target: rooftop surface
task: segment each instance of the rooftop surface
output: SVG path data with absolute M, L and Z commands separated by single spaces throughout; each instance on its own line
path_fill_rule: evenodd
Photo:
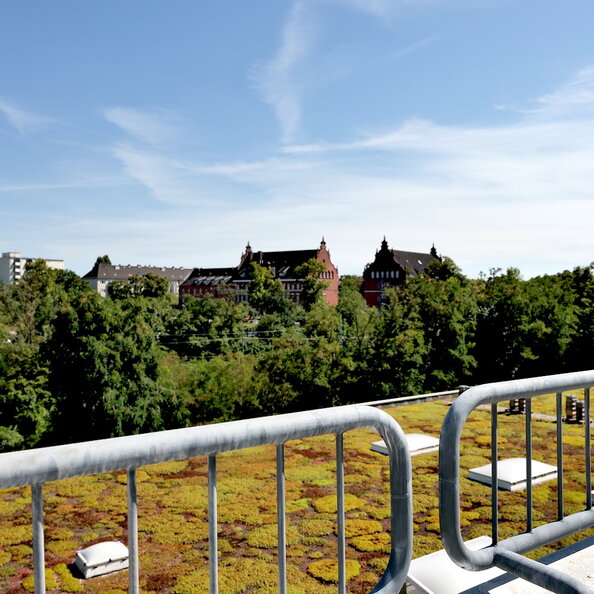
M 204 457 L 143 467 L 138 472 L 141 585 L 142 592 L 181 593 L 207 591 L 207 467 Z M 276 588 L 276 530 L 275 447 L 265 446 L 218 455 L 220 592 L 273 592 Z M 334 436 L 291 441 L 286 444 L 286 472 L 288 584 L 304 594 L 335 592 L 336 518 Z M 73 580 L 67 569 L 77 550 L 105 540 L 126 541 L 126 472 L 112 472 L 94 476 L 46 483 L 44 490 L 48 579 L 48 592 L 126 592 L 127 571 L 83 581 Z M 345 468 L 348 592 L 369 592 L 377 582 L 387 562 L 389 514 L 387 481 L 388 457 L 369 451 L 378 434 L 358 429 L 345 434 Z M 32 580 L 30 510 L 30 489 L 20 488 L 2 492 L 0 499 L 1 523 L 0 538 L 0 591 L 11 594 L 30 591 Z M 490 488 L 466 479 L 467 469 L 489 462 L 490 424 L 488 411 L 478 410 L 472 413 L 462 435 L 462 522 L 464 539 L 491 534 Z M 437 452 L 413 457 L 414 558 L 439 550 Z M 563 427 L 566 454 L 565 481 L 566 513 L 584 509 L 583 426 L 569 425 Z M 451 400 L 439 400 L 388 409 L 406 432 L 437 436 Z M 524 531 L 525 523 L 525 492 L 507 492 L 500 495 L 500 537 Z M 506 456 L 523 456 L 523 416 L 500 414 L 500 443 Z M 535 525 L 556 519 L 556 488 L 554 482 L 534 487 Z M 534 450 L 541 461 L 554 463 L 554 422 L 545 418 L 534 420 Z M 535 411 L 545 414 L 550 404 L 546 398 L 534 402 Z M 536 558 L 556 550 L 554 545 L 532 552 Z M 583 533 L 560 543 L 566 545 L 591 535 Z

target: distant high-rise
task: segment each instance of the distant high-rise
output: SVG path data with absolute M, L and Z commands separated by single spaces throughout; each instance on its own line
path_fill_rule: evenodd
M 24 273 L 27 262 L 31 262 L 37 260 L 43 260 L 49 268 L 64 270 L 64 260 L 37 258 L 29 258 L 21 256 L 19 252 L 5 252 L 0 259 L 0 282 L 7 284 L 12 284 L 20 280 Z

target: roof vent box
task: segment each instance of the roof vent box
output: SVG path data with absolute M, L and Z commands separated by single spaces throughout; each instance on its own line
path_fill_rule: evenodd
M 75 564 L 81 572 L 85 578 L 93 577 L 128 568 L 129 564 L 129 555 L 127 547 L 122 543 L 115 541 L 109 541 L 96 544 L 82 550 L 78 551 L 76 555 Z
M 510 459 L 499 460 L 497 464 L 497 470 L 498 488 L 504 490 L 513 491 L 525 489 L 527 485 L 526 458 L 508 458 Z M 535 460 L 531 460 L 532 485 L 537 485 L 550 480 L 557 478 L 557 467 Z M 483 466 L 468 470 L 468 479 L 491 485 L 492 481 L 491 470 L 491 462 Z

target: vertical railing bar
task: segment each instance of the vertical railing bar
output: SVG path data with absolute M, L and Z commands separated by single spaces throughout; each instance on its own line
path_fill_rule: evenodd
M 492 545 L 496 545 L 498 542 L 498 458 L 498 430 L 497 407 L 497 403 L 491 403 L 491 454 L 492 458 L 491 463 L 491 472 L 492 484 L 491 488 L 492 522 Z
M 586 509 L 591 509 L 592 505 L 592 491 L 591 468 L 592 470 L 591 461 L 591 438 L 590 433 L 591 429 L 590 416 L 590 388 L 586 388 L 584 391 L 584 404 L 585 426 L 585 462 L 586 484 Z
M 31 484 L 32 498 L 32 530 L 33 552 L 34 574 L 34 590 L 35 594 L 45 594 L 45 564 L 44 541 L 43 508 L 43 484 Z
M 132 468 L 127 470 L 128 524 L 128 538 L 129 560 L 129 590 L 130 594 L 139 594 L 139 576 L 138 533 L 138 518 L 137 495 L 137 481 L 136 468 Z
M 337 525 L 338 547 L 338 594 L 346 594 L 346 574 L 345 567 L 346 563 L 345 556 L 345 516 L 344 493 L 344 448 L 343 433 L 336 434 L 336 469 L 337 491 Z
M 533 506 L 532 461 L 532 406 L 531 408 L 532 398 L 526 398 L 526 417 L 525 421 L 526 441 L 526 463 L 527 495 L 526 499 L 527 513 L 527 517 L 526 526 L 527 532 L 531 532 L 533 527 Z
M 286 594 L 287 587 L 286 566 L 286 508 L 285 485 L 284 445 L 285 444 L 277 444 L 276 449 L 277 483 L 277 514 L 278 536 L 278 590 L 279 594 Z
M 557 409 L 556 419 L 557 425 L 556 429 L 557 443 L 557 470 L 558 474 L 557 481 L 558 503 L 557 508 L 557 514 L 558 520 L 562 520 L 564 516 L 564 510 L 563 475 L 563 438 L 562 415 L 562 393 L 556 393 L 556 405 Z
M 216 483 L 217 479 L 216 458 L 216 454 L 212 454 L 208 456 L 208 503 L 209 547 L 209 590 L 210 594 L 218 594 L 218 536 L 217 503 L 217 487 Z

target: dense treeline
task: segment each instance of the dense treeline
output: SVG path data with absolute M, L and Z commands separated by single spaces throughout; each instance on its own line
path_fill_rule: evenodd
M 286 298 L 281 284 L 265 269 L 254 264 L 249 292 L 250 304 L 235 304 L 231 298 L 186 298 L 182 304 L 167 293 L 167 282 L 153 275 L 111 285 L 111 298 L 102 298 L 72 272 L 49 270 L 41 260 L 29 266 L 23 279 L 14 286 L 0 285 L 0 451 L 92 439 L 212 422 L 448 389 L 464 383 L 477 383 L 591 368 L 594 360 L 594 265 L 525 281 L 514 268 L 475 280 L 467 279 L 450 259 L 434 263 L 426 276 L 412 279 L 401 290 L 391 292 L 384 308 L 367 308 L 360 292 L 360 279 L 351 276 L 342 280 L 338 308 L 325 305 L 315 261 L 304 265 L 304 306 L 298 306 Z

